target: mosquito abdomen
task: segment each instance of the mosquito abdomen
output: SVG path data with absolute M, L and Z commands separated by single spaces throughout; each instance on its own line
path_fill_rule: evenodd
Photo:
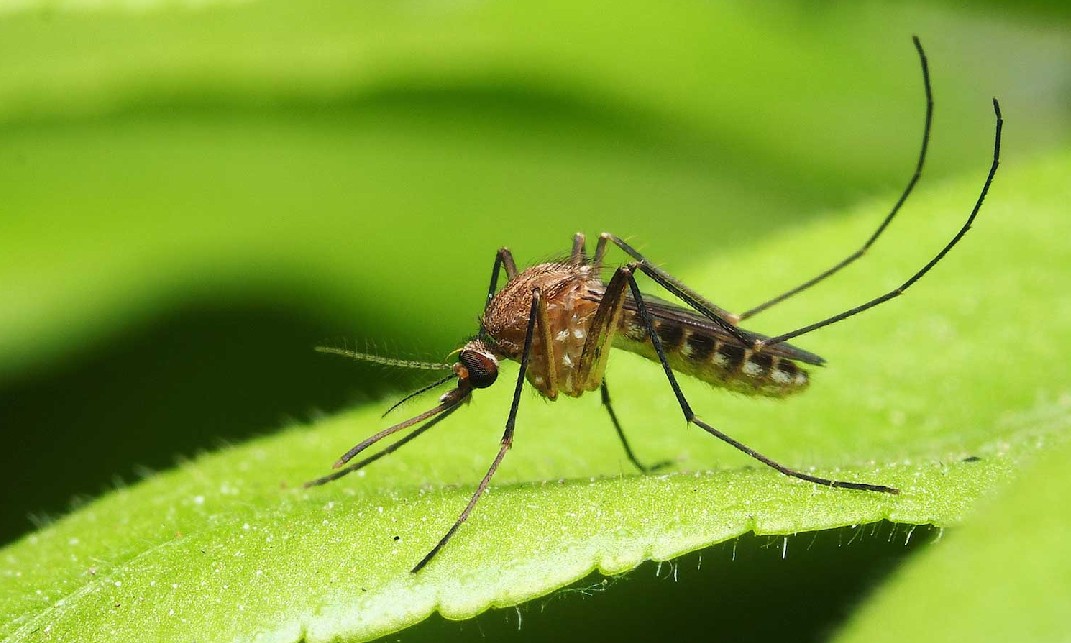
M 790 359 L 762 352 L 756 353 L 749 349 L 673 320 L 655 319 L 653 323 L 671 367 L 676 371 L 698 378 L 712 385 L 732 390 L 743 394 L 782 397 L 804 390 L 809 384 L 809 373 Z M 633 311 L 626 311 L 622 318 L 613 345 L 618 348 L 632 352 L 654 361 L 658 361 L 653 345 L 641 321 Z

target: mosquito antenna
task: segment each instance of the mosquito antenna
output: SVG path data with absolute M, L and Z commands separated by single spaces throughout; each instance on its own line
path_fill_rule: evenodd
M 840 321 L 881 304 L 900 295 L 932 269 L 967 233 L 981 208 L 991 186 L 999 165 L 1001 137 L 1004 122 L 998 101 L 995 97 L 992 102 L 996 121 L 993 148 L 992 162 L 987 176 L 970 214 L 959 230 L 934 257 L 912 276 L 897 288 L 860 305 L 826 319 L 778 336 L 756 342 L 756 350 L 781 343 L 788 340 Z
M 404 403 L 411 399 L 437 387 L 458 376 L 454 373 L 450 374 L 432 383 L 426 385 L 417 390 L 410 393 L 389 407 L 381 416 L 381 418 L 385 417 L 394 410 Z
M 354 360 L 368 362 L 388 366 L 422 370 L 445 370 L 453 368 L 452 364 L 426 362 L 417 360 L 410 360 L 386 357 L 374 354 L 352 351 L 346 349 L 328 346 L 316 346 L 314 350 L 320 353 L 337 355 L 349 358 Z
M 886 229 L 913 191 L 921 176 L 927 155 L 930 140 L 934 106 L 928 61 L 918 36 L 913 36 L 912 40 L 917 51 L 922 71 L 926 104 L 922 142 L 914 172 L 897 201 L 878 227 L 861 247 L 836 264 L 810 279 L 779 295 L 740 314 L 738 320 L 743 321 L 811 287 L 838 272 L 864 255 Z

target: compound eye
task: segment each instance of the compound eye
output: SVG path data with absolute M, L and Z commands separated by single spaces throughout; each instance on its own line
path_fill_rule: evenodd
M 467 372 L 467 381 L 475 388 L 485 388 L 490 386 L 495 382 L 498 372 L 497 362 L 492 356 L 472 350 L 465 350 L 460 353 L 459 362 Z

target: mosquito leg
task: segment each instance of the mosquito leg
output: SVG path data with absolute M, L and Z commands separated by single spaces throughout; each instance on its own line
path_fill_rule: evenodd
M 781 343 L 853 316 L 899 296 L 928 272 L 960 241 L 970 228 L 987 195 L 999 165 L 1001 138 L 1003 120 L 998 100 L 994 98 L 993 105 L 996 121 L 992 161 L 989 171 L 978 197 L 966 221 L 953 237 L 931 260 L 899 287 L 865 303 L 823 320 L 771 338 L 757 342 L 756 349 Z
M 532 300 L 524 345 L 514 393 L 504 432 L 500 442 L 500 449 L 467 505 L 452 526 L 440 540 L 410 572 L 416 573 L 426 566 L 449 541 L 471 513 L 479 499 L 489 486 L 490 481 L 507 452 L 512 447 L 515 423 L 525 376 L 530 356 L 541 297 L 540 289 L 533 289 Z
M 590 323 L 584 347 L 577 365 L 577 378 L 583 390 L 594 390 L 596 384 L 600 386 L 602 403 L 608 413 L 628 458 L 636 468 L 645 473 L 662 468 L 673 463 L 667 460 L 648 467 L 641 463 L 634 454 L 612 406 L 609 391 L 604 378 L 605 366 L 613 338 L 617 330 L 628 286 L 626 274 L 619 270 L 614 274 L 602 295 L 599 305 Z M 604 242 L 600 238 L 600 248 L 604 248 Z
M 360 469 L 383 457 L 392 453 L 425 432 L 457 410 L 458 406 L 452 406 L 439 415 L 433 418 L 409 434 L 386 447 L 382 451 L 349 465 L 326 476 L 304 483 L 305 488 L 322 485 L 331 482 Z
M 615 273 L 603 291 L 599 305 L 589 324 L 583 350 L 576 366 L 578 385 L 585 391 L 593 390 L 601 382 L 610 350 L 619 322 L 627 288 L 627 283 L 623 275 Z
M 607 247 L 607 243 L 611 236 L 607 233 L 600 234 L 600 236 L 596 245 L 595 255 L 591 264 L 593 273 L 597 275 L 602 267 Z
M 576 233 L 574 236 L 573 244 L 570 256 L 570 263 L 575 266 L 584 265 L 586 252 L 585 247 L 585 235 L 582 233 Z
M 646 473 L 653 472 L 673 464 L 671 460 L 660 461 L 652 465 L 645 465 L 638 460 L 633 451 L 624 433 L 617 416 L 612 406 L 609 392 L 605 379 L 603 379 L 600 389 L 601 395 L 601 402 L 606 409 L 610 417 L 622 445 L 628 458 L 635 467 L 642 473 Z
M 559 392 L 558 362 L 554 355 L 554 347 L 553 332 L 548 317 L 546 301 L 539 297 L 535 312 L 536 322 L 535 331 L 540 339 L 539 351 L 533 348 L 535 361 L 533 365 L 534 375 L 542 375 L 545 379 L 543 386 L 543 395 L 550 400 L 556 400 Z
M 638 285 L 635 280 L 633 273 L 640 265 L 630 264 L 619 269 L 618 273 L 624 271 L 639 314 L 676 398 L 687 421 L 698 426 L 714 436 L 746 454 L 786 475 L 825 486 L 898 494 L 900 490 L 887 486 L 837 480 L 813 476 L 783 465 L 769 458 L 711 426 L 697 416 L 690 407 L 677 381 L 669 364 L 659 336 L 655 330 Z
M 490 302 L 497 288 L 500 272 L 504 266 L 507 276 L 507 282 L 513 279 L 518 275 L 518 271 L 510 249 L 503 247 L 497 251 L 494 263 L 489 287 L 487 297 L 485 301 L 485 309 Z
M 613 243 L 635 260 L 634 269 L 638 269 L 669 292 L 712 321 L 746 346 L 752 346 L 755 340 L 744 333 L 737 327 L 738 317 L 713 304 L 672 276 L 652 263 L 622 239 L 609 233 L 603 233 L 600 237 L 599 245 L 604 246 L 607 241 Z
M 914 172 L 897 201 L 878 227 L 859 249 L 825 271 L 787 291 L 738 315 L 740 321 L 747 319 L 811 287 L 838 272 L 864 255 L 889 225 L 914 189 L 921 176 L 927 153 L 930 137 L 933 113 L 933 98 L 927 59 L 919 39 L 915 36 L 913 42 L 918 53 L 921 65 L 926 103 L 922 141 Z

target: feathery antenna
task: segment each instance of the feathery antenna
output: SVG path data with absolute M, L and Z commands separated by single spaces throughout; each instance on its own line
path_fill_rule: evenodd
M 360 361 L 395 367 L 424 370 L 448 370 L 453 368 L 452 364 L 426 362 L 417 360 L 410 360 L 386 357 L 374 354 L 360 352 L 329 346 L 316 346 L 314 350 L 320 353 L 337 355 Z

